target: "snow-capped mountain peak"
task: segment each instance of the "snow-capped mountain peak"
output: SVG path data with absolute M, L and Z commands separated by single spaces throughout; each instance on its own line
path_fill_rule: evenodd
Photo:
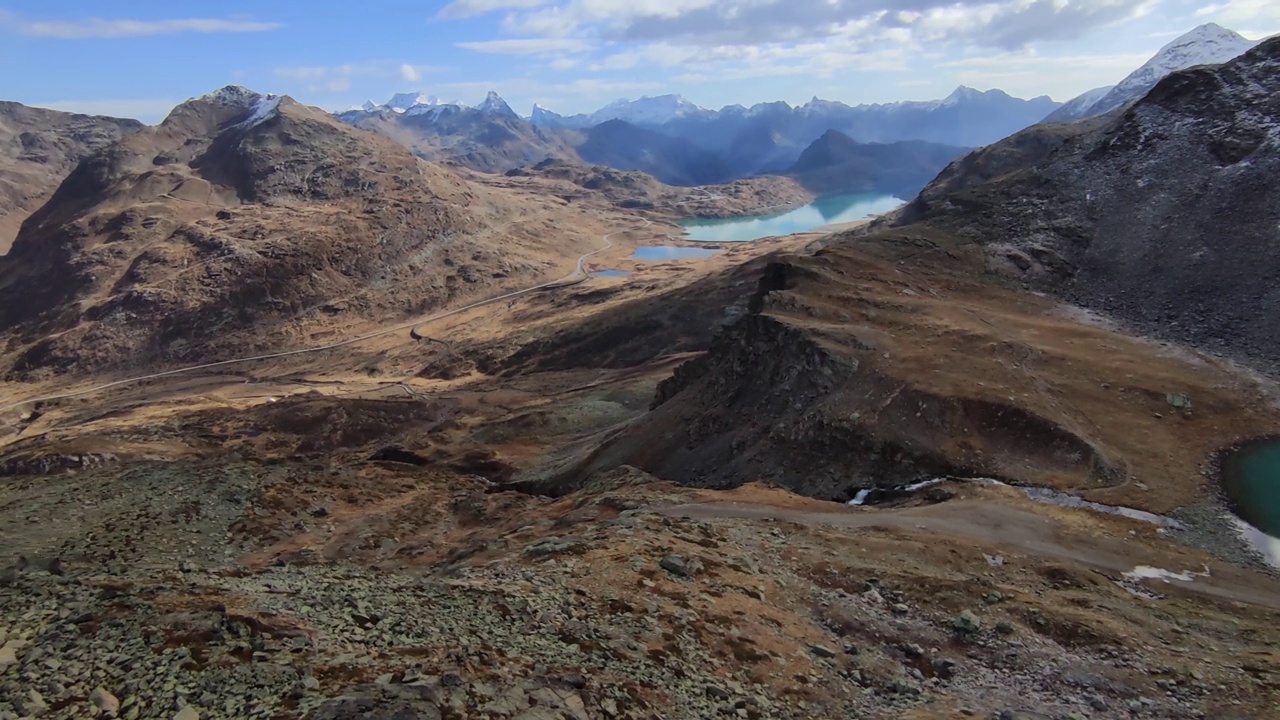
M 538 125 L 556 125 L 563 121 L 563 117 L 557 113 L 547 109 L 539 104 L 535 103 L 532 108 L 530 117 L 530 121 Z
M 435 106 L 449 104 L 435 96 L 430 96 L 420 92 L 409 92 L 405 93 L 397 93 L 386 103 L 382 107 L 398 112 L 404 112 L 415 106 Z
M 212 92 L 189 99 L 186 103 L 203 102 L 222 107 L 251 107 L 264 97 L 262 94 L 241 86 L 229 85 Z
M 1061 122 L 1099 115 L 1124 107 L 1140 99 L 1165 77 L 1177 71 L 1199 65 L 1224 63 L 1236 58 L 1258 44 L 1212 22 L 1198 27 L 1166 44 L 1148 61 L 1112 88 L 1101 88 L 1090 91 L 1072 100 L 1045 119 L 1050 122 Z
M 1164 77 L 1176 71 L 1199 65 L 1224 63 L 1242 54 L 1258 44 L 1212 22 L 1198 27 L 1167 44 L 1150 60 L 1116 86 L 1115 91 L 1123 93 L 1143 93 Z
M 670 94 L 654 97 L 645 96 L 635 100 L 619 99 L 589 116 L 590 124 L 595 125 L 611 120 L 620 120 L 639 125 L 660 125 L 677 118 L 708 112 L 679 95 Z
M 505 116 L 516 117 L 515 113 L 496 91 L 489 91 L 485 99 L 477 108 L 479 110 L 484 113 Z
M 981 92 L 973 88 L 963 85 L 959 85 L 953 92 L 940 102 L 940 105 L 948 107 L 957 105 L 963 102 L 975 99 L 981 96 Z

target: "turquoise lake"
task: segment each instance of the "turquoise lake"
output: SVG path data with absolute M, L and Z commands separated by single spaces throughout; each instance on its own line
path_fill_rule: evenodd
M 1225 491 L 1241 518 L 1263 532 L 1280 539 L 1280 441 L 1269 441 L 1248 446 L 1232 454 L 1224 463 L 1223 483 Z
M 808 231 L 826 225 L 856 221 L 893 210 L 902 205 L 903 201 L 895 197 L 882 195 L 847 194 L 821 198 L 805 206 L 777 214 L 724 219 L 693 219 L 681 221 L 687 239 L 703 241 L 738 242 Z

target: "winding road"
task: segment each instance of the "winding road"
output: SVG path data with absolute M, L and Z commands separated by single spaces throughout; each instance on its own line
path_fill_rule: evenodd
M 565 287 L 583 282 L 591 276 L 586 264 L 588 259 L 612 248 L 614 244 L 611 238 L 616 235 L 645 228 L 653 223 L 645 219 L 643 224 L 602 235 L 603 245 L 598 249 L 584 254 L 577 259 L 574 273 L 559 279 L 472 303 L 464 306 L 427 317 L 333 343 L 316 347 L 278 352 L 206 363 L 123 379 L 75 391 L 21 400 L 0 407 L 0 413 L 31 404 L 74 398 L 130 384 L 210 369 L 246 363 L 297 356 L 340 348 L 375 338 L 407 330 L 416 333 L 417 327 L 480 307 L 546 289 Z

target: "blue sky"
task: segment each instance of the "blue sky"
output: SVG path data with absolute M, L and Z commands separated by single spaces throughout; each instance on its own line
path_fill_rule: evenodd
M 232 83 L 334 110 L 414 89 L 473 104 L 495 89 L 524 115 L 534 102 L 563 113 L 590 111 L 614 99 L 675 92 L 706 108 L 774 100 L 802 103 L 813 96 L 852 103 L 941 98 L 959 84 L 1029 96 L 1047 94 L 1062 101 L 1095 86 L 1116 82 L 1176 35 L 1211 20 L 1255 38 L 1280 32 L 1280 3 L 1273 0 L 459 0 L 452 2 L 262 2 L 102 1 L 0 2 L 0 98 L 46 107 L 129 116 L 156 123 L 177 102 Z

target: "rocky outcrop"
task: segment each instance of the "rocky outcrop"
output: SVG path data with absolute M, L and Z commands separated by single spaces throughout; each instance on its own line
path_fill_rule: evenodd
M 112 453 L 77 453 L 67 454 L 24 453 L 0 460 L 0 477 L 30 475 L 46 475 L 91 468 L 117 461 L 118 457 Z

